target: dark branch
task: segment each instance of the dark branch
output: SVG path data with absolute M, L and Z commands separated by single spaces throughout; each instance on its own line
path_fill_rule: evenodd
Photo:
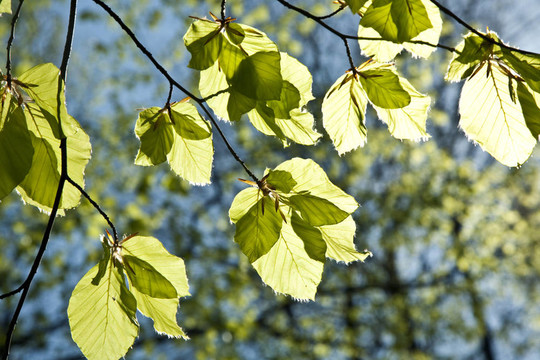
M 22 285 L 22 293 L 8 328 L 6 335 L 4 350 L 2 358 L 7 360 L 10 350 L 13 335 L 17 322 L 19 316 L 27 296 L 29 292 L 30 286 L 37 272 L 46 249 L 54 224 L 55 219 L 59 208 L 65 183 L 68 177 L 67 168 L 67 139 L 63 136 L 60 141 L 61 157 L 61 170 L 60 177 L 54 201 L 46 228 L 44 232 L 40 246 L 29 273 L 26 279 Z M 68 29 L 67 33 L 62 62 L 62 67 L 64 71 L 59 75 L 64 80 L 70 53 L 75 24 L 77 0 L 71 0 Z M 60 114 L 60 106 L 58 106 L 58 112 L 59 130 L 62 134 L 62 128 Z M 60 102 L 61 87 L 59 85 L 58 89 L 57 100 Z
M 100 207 L 90 196 L 83 188 L 72 179 L 68 176 L 66 176 L 66 181 L 67 181 L 76 188 L 91 204 L 102 216 L 106 221 L 111 228 L 113 232 L 114 240 L 117 241 L 119 240 L 116 228 L 108 216 Z
M 168 81 L 197 103 L 209 118 L 223 140 L 228 150 L 236 160 L 244 169 L 249 176 L 254 180 L 258 182 L 258 178 L 251 172 L 244 162 L 238 155 L 232 147 L 219 126 L 217 122 L 206 107 L 204 106 L 205 100 L 198 97 L 179 84 L 153 56 L 139 40 L 133 32 L 111 8 L 101 0 L 92 0 L 98 5 L 104 9 L 120 26 L 127 34 L 139 49 L 163 75 Z
M 360 37 L 358 36 L 345 34 L 337 30 L 323 21 L 325 17 L 319 17 L 301 8 L 295 6 L 284 0 L 276 0 L 280 3 L 287 8 L 296 12 L 316 22 L 323 27 L 335 35 L 339 37 L 344 40 L 347 39 L 358 40 L 381 41 L 386 40 L 382 38 Z M 441 48 L 453 52 L 457 51 L 453 48 L 445 45 L 439 44 L 434 44 L 423 41 L 411 40 L 407 43 L 420 44 L 425 45 L 437 48 Z
M 346 8 L 347 7 L 342 5 L 337 9 L 329 14 L 324 16 L 315 16 L 320 20 L 324 20 L 332 17 L 336 15 Z
M 8 40 L 7 47 L 7 51 L 6 70 L 7 74 L 6 75 L 7 85 L 9 89 L 11 86 L 11 49 L 14 38 L 15 28 L 24 0 L 20 0 L 19 4 L 12 18 L 10 36 Z
M 222 0 L 221 3 L 221 20 L 224 21 L 226 17 L 226 0 Z
M 443 12 L 452 18 L 461 25 L 467 29 L 480 37 L 485 40 L 491 43 L 507 49 L 515 51 L 523 54 L 532 55 L 539 55 L 536 53 L 519 49 L 505 44 L 490 37 L 474 28 L 450 10 L 435 0 L 429 0 L 434 4 Z

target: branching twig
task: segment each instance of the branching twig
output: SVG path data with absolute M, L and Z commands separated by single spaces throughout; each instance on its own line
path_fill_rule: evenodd
M 68 177 L 67 168 L 67 140 L 64 135 L 60 140 L 61 158 L 61 173 L 54 201 L 46 228 L 44 232 L 40 247 L 27 278 L 21 286 L 22 293 L 8 328 L 6 335 L 4 350 L 2 357 L 5 360 L 9 357 L 11 342 L 16 325 L 19 316 L 29 291 L 32 282 L 37 272 L 48 243 L 54 224 L 55 218 L 59 209 L 65 183 Z M 61 67 L 63 70 L 60 74 L 61 81 L 65 79 L 65 73 L 69 59 L 75 23 L 77 0 L 71 0 L 68 28 Z M 59 129 L 60 133 L 62 133 L 61 119 L 58 113 Z M 59 85 L 58 90 L 57 99 L 60 99 L 61 88 Z M 60 113 L 60 105 L 57 112 Z
M 67 181 L 76 188 L 91 204 L 100 214 L 106 221 L 111 228 L 113 233 L 114 240 L 117 241 L 119 240 L 117 231 L 114 225 L 107 214 L 103 211 L 100 207 L 90 196 L 83 188 L 72 179 L 68 176 L 66 176 L 66 181 Z
M 179 84 L 153 56 L 139 40 L 135 34 L 111 8 L 101 0 L 92 0 L 98 5 L 104 9 L 119 25 L 126 33 L 141 51 L 163 75 L 168 81 L 196 102 L 200 106 L 203 111 L 209 118 L 213 125 L 218 131 L 228 150 L 238 163 L 243 167 L 246 172 L 254 181 L 258 182 L 259 180 L 247 166 L 234 150 L 216 121 L 204 104 L 205 100 L 198 97 Z M 222 4 L 226 3 L 224 0 Z
M 20 13 L 24 0 L 20 0 L 17 8 L 12 18 L 10 36 L 8 40 L 7 47 L 6 73 L 6 79 L 8 88 L 12 87 L 11 86 L 11 49 L 14 38 L 15 29 L 16 23 L 19 17 Z
M 340 6 L 339 8 L 327 15 L 321 16 L 315 16 L 320 20 L 324 20 L 332 17 L 336 15 L 346 8 L 346 6 Z
M 461 25 L 467 29 L 480 37 L 485 40 L 491 43 L 510 50 L 529 55 L 539 55 L 536 53 L 519 49 L 505 44 L 490 37 L 474 28 L 450 10 L 435 0 L 430 0 L 433 4 L 437 6 L 440 10 L 452 18 Z

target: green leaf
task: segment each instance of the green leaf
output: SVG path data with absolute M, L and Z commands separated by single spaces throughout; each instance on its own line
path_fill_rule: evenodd
M 242 251 L 248 258 L 251 263 L 267 253 L 274 245 L 279 237 L 283 221 L 280 215 L 274 208 L 274 203 L 268 196 L 264 196 L 253 205 L 241 218 L 236 221 L 236 230 L 234 239 L 239 245 Z M 235 206 L 234 201 L 231 207 Z
M 69 124 L 64 121 L 68 116 L 65 104 L 65 96 L 63 86 L 63 82 L 59 81 L 60 71 L 56 66 L 50 63 L 38 65 L 28 70 L 18 77 L 17 81 L 24 90 L 35 102 L 40 109 L 42 113 L 49 123 L 55 137 L 60 139 L 60 135 L 58 125 L 58 120 L 60 116 L 63 125 L 62 128 L 65 136 L 73 135 L 74 128 L 67 126 Z M 59 83 L 61 88 L 59 93 Z M 60 93 L 60 99 L 57 98 Z
M 497 62 L 489 60 L 481 64 L 475 75 L 466 81 L 461 94 L 459 106 L 461 116 L 460 125 L 469 138 L 479 143 L 482 148 L 503 164 L 509 166 L 520 166 L 529 158 L 536 143 L 535 139 L 527 126 L 521 107 L 509 90 L 515 86 L 515 82 Z
M 238 71 L 241 62 L 249 56 L 241 47 L 237 46 L 232 42 L 227 39 L 223 41 L 222 49 L 220 54 L 218 63 L 221 70 L 223 70 L 227 80 L 230 81 Z
M 345 0 L 345 4 L 346 2 L 349 7 L 352 13 L 354 14 L 358 13 L 363 6 L 369 1 L 367 0 Z
M 370 27 L 376 30 L 381 36 L 385 40 L 401 43 L 408 41 L 414 38 L 423 31 L 433 27 L 424 4 L 421 0 L 374 0 L 362 18 L 360 24 L 364 27 Z
M 170 336 L 188 339 L 188 337 L 177 323 L 176 319 L 176 315 L 179 303 L 179 297 L 189 296 L 189 291 L 188 280 L 186 274 L 185 265 L 182 259 L 170 254 L 157 239 L 150 237 L 136 236 L 126 240 L 122 244 L 122 251 L 124 258 L 129 257 L 134 257 L 151 265 L 154 270 L 162 277 L 166 279 L 174 288 L 175 292 L 175 297 L 170 299 L 156 298 L 142 292 L 134 285 L 131 290 L 137 301 L 138 310 L 144 315 L 153 319 L 155 330 L 159 333 L 164 333 Z M 131 266 L 131 261 L 128 261 Z M 136 271 L 135 276 L 138 275 Z
M 295 210 L 299 211 L 303 219 L 307 221 L 310 225 L 317 226 L 336 224 L 342 221 L 349 216 L 349 213 L 339 208 L 331 202 L 325 199 L 307 193 L 300 195 L 294 195 L 289 198 L 291 207 Z
M 48 122 L 35 104 L 25 104 L 25 115 L 28 128 L 32 133 L 32 143 L 34 150 L 32 165 L 26 177 L 18 186 L 17 190 L 25 202 L 35 206 L 46 212 L 51 212 L 60 178 L 61 166 L 61 158 L 60 141 L 54 135 Z M 67 167 L 70 178 L 84 188 L 84 174 L 85 168 L 91 156 L 91 147 L 88 135 L 84 131 L 75 119 L 68 115 L 63 121 L 63 128 L 68 129 L 72 135 L 67 136 Z M 67 182 L 64 187 L 59 209 L 68 209 L 78 206 L 80 199 L 80 191 L 72 185 Z
M 234 76 L 231 80 L 231 84 L 239 93 L 257 100 L 280 100 L 283 79 L 280 72 L 280 52 L 258 52 L 242 60 Z
M 450 81 L 459 81 L 468 78 L 474 71 L 478 64 L 487 60 L 490 55 L 494 45 L 475 34 L 470 32 L 465 36 L 463 41 L 458 45 L 451 61 L 449 67 L 445 76 L 445 80 Z
M 188 67 L 198 70 L 203 70 L 208 68 L 216 62 L 220 53 L 223 39 L 223 37 L 220 32 L 220 24 L 209 20 L 198 20 L 191 24 L 188 30 L 184 36 L 184 43 L 187 49 L 191 54 L 191 58 Z
M 255 187 L 250 187 L 239 192 L 235 197 L 231 206 L 229 210 L 229 217 L 232 223 L 236 223 L 254 206 L 257 204 L 260 199 L 260 190 Z
M 140 112 L 136 123 L 135 132 L 141 143 L 138 153 L 135 160 L 135 165 L 147 166 L 157 165 L 167 160 L 167 154 L 171 151 L 174 140 L 174 132 L 172 128 L 172 124 L 167 115 L 159 107 L 153 107 Z
M 525 83 L 518 81 L 517 84 L 517 94 L 521 107 L 525 121 L 534 138 L 538 140 L 540 133 L 540 94 L 534 91 Z
M 323 125 L 333 142 L 336 149 L 340 155 L 364 145 L 367 140 L 367 129 L 365 125 L 365 114 L 368 101 L 366 94 L 358 80 L 354 78 L 351 74 L 345 74 L 338 79 L 332 86 L 326 94 L 322 103 Z
M 380 64 L 373 62 L 369 62 L 359 68 L 359 80 L 371 103 L 375 106 L 388 109 L 402 108 L 410 104 L 411 98 L 408 92 L 403 89 L 398 76 L 393 66 L 389 64 Z
M 1 109 L 0 130 L 0 170 L 0 200 L 9 194 L 26 176 L 31 168 L 34 151 L 32 143 L 31 134 L 28 129 L 23 111 L 12 97 L 7 91 L 2 99 Z
M 398 53 L 404 48 L 415 56 L 427 58 L 438 48 L 436 46 L 432 46 L 415 43 L 412 41 L 420 41 L 436 45 L 438 44 L 439 39 L 442 28 L 442 20 L 438 7 L 428 0 L 421 0 L 426 9 L 428 17 L 433 26 L 421 32 L 410 41 L 399 44 L 389 41 L 381 40 L 359 40 L 360 47 L 365 55 L 371 57 L 378 62 L 389 62 L 393 60 Z M 379 33 L 371 27 L 365 27 L 360 24 L 358 30 L 358 36 L 371 39 L 380 37 Z
M 515 71 L 521 75 L 533 91 L 540 92 L 540 55 L 534 54 L 522 54 L 517 51 L 513 51 L 506 48 L 501 47 L 502 57 L 504 61 L 512 67 Z
M 313 129 L 314 121 L 313 116 L 304 110 L 307 103 L 314 98 L 311 92 L 312 78 L 307 68 L 297 60 L 285 53 L 281 53 L 281 59 L 280 64 L 283 81 L 282 90 L 280 96 L 280 100 L 272 100 L 265 102 L 259 102 L 254 110 L 250 111 L 248 115 L 251 122 L 256 129 L 269 136 L 276 136 L 282 140 L 285 146 L 287 144 L 286 138 L 298 143 L 305 145 L 313 145 L 322 136 Z
M 97 285 L 91 283 L 99 272 L 99 265 L 96 265 L 86 273 L 76 286 L 69 301 L 68 316 L 73 339 L 87 358 L 99 360 L 106 359 L 115 360 L 124 356 L 133 343 L 138 334 L 138 324 L 136 318 L 136 311 L 137 307 L 136 300 L 126 287 L 121 267 L 115 267 L 110 258 L 101 261 L 106 261 L 106 269 L 105 274 Z
M 10 14 L 12 13 L 11 6 L 11 0 L 0 0 L 0 13 L 6 13 Z
M 298 194 L 308 194 L 311 196 L 321 198 L 330 202 L 340 209 L 349 214 L 353 213 L 358 208 L 358 204 L 353 197 L 349 195 L 331 182 L 322 168 L 311 159 L 294 158 L 282 163 L 273 170 L 278 171 L 285 171 L 290 173 L 293 179 L 297 182 L 292 191 Z
M 267 183 L 273 186 L 274 189 L 286 194 L 291 192 L 294 187 L 297 183 L 292 177 L 290 173 L 286 171 L 276 170 L 269 170 L 266 180 Z
M 240 45 L 243 51 L 244 51 L 250 56 L 256 53 L 261 52 L 277 52 L 278 48 L 276 44 L 271 40 L 268 37 L 265 33 L 259 30 L 244 24 L 238 24 L 244 32 L 244 39 Z
M 306 252 L 310 258 L 324 263 L 326 259 L 326 254 L 327 246 L 322 236 L 321 231 L 295 213 L 293 212 L 291 219 L 291 225 L 295 233 L 301 238 L 304 243 L 304 247 Z
M 371 254 L 367 251 L 362 253 L 358 252 L 355 248 L 354 242 L 354 238 L 356 230 L 356 224 L 350 215 L 343 221 L 337 224 L 318 227 L 327 246 L 326 256 L 337 261 L 341 261 L 348 263 L 359 260 L 363 261 Z
M 210 183 L 213 155 L 213 144 L 210 124 L 200 116 L 197 110 L 192 104 L 186 102 L 182 103 L 176 103 L 171 106 L 171 113 L 174 119 L 171 119 L 167 110 L 155 107 L 144 110 L 140 113 L 134 131 L 141 141 L 141 145 L 134 164 L 144 166 L 158 165 L 167 159 L 171 168 L 175 173 L 193 184 L 205 184 Z
M 404 90 L 410 95 L 411 101 L 406 107 L 395 109 L 387 109 L 378 107 L 374 105 L 373 106 L 376 111 L 379 118 L 387 125 L 390 132 L 393 137 L 399 139 L 416 140 L 427 140 L 429 136 L 426 131 L 426 123 L 430 102 L 430 97 L 419 93 L 405 78 L 399 77 L 399 81 Z
M 172 284 L 149 263 L 136 257 L 128 255 L 124 255 L 123 258 L 125 269 L 131 284 L 138 291 L 153 298 L 160 298 L 164 299 L 177 298 L 177 294 L 175 289 Z
M 240 24 L 232 23 L 228 23 L 226 27 L 225 26 L 225 30 L 227 37 L 227 39 L 232 43 L 236 45 L 240 45 L 243 41 L 245 38 L 245 32 Z
M 288 223 L 284 223 L 281 232 L 279 239 L 268 252 L 253 263 L 253 266 L 266 284 L 270 286 L 274 291 L 290 295 L 299 300 L 314 300 L 317 287 L 321 280 L 324 263 L 314 260 L 307 254 L 304 243 L 293 230 L 292 226 Z

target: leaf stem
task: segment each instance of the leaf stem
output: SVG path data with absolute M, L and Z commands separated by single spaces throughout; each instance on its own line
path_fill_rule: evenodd
M 7 74 L 6 75 L 6 79 L 8 88 L 12 87 L 11 86 L 11 52 L 12 44 L 14 39 L 15 27 L 20 14 L 21 9 L 24 2 L 24 0 L 20 0 L 17 8 L 12 18 L 10 36 L 8 40 L 7 47 L 7 51 L 6 70 Z

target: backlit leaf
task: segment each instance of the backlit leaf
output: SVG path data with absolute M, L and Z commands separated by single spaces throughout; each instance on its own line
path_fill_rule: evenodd
M 137 302 L 126 286 L 121 268 L 113 266 L 111 259 L 106 259 L 105 274 L 96 285 L 92 283 L 98 272 L 99 265 L 96 265 L 86 273 L 76 286 L 69 301 L 68 316 L 73 339 L 87 358 L 99 360 L 105 359 L 116 360 L 124 356 L 133 343 L 138 334 L 138 324 L 136 318 Z
M 0 13 L 6 13 L 10 14 L 12 13 L 11 6 L 11 0 L 0 0 Z
M 429 19 L 433 26 L 421 32 L 416 36 L 411 39 L 411 42 L 406 42 L 399 44 L 390 41 L 380 40 L 359 40 L 360 47 L 365 55 L 370 56 L 377 62 L 387 62 L 392 61 L 399 52 L 404 48 L 416 56 L 428 58 L 437 47 L 415 43 L 412 41 L 420 41 L 435 45 L 438 43 L 442 27 L 442 21 L 438 7 L 428 0 L 421 0 L 426 9 Z M 366 38 L 379 38 L 380 34 L 374 29 L 369 27 L 365 27 L 360 24 L 358 30 L 358 36 Z
M 335 224 L 339 223 L 349 216 L 349 213 L 339 208 L 331 202 L 325 199 L 307 193 L 300 195 L 294 195 L 289 198 L 290 206 L 295 210 L 299 211 L 305 221 L 311 225 L 316 226 Z
M 0 174 L 0 200 L 6 196 L 25 178 L 31 167 L 34 151 L 32 143 L 31 134 L 28 129 L 23 111 L 10 94 L 6 92 L 5 96 L 2 100 L 1 108 L 0 133 Z
M 515 82 L 495 61 L 490 60 L 481 64 L 475 75 L 466 81 L 461 94 L 459 107 L 461 116 L 460 125 L 468 137 L 480 144 L 482 148 L 503 164 L 509 166 L 519 166 L 525 162 L 531 154 L 536 142 L 527 125 L 519 102 L 510 95 L 509 88 L 517 86 Z
M 364 261 L 369 256 L 370 252 L 358 252 L 355 247 L 354 242 L 354 238 L 356 230 L 356 224 L 350 215 L 343 221 L 337 224 L 318 227 L 327 246 L 326 256 L 337 261 L 341 261 L 348 263 L 355 261 Z
M 191 58 L 188 67 L 198 70 L 203 70 L 213 65 L 217 60 L 221 50 L 222 42 L 222 34 L 219 32 L 220 24 L 212 21 L 202 20 L 197 20 L 191 24 L 184 37 L 184 43 L 186 47 L 191 54 Z
M 539 140 L 540 130 L 540 94 L 534 91 L 524 82 L 518 81 L 517 84 L 517 94 L 521 107 L 525 121 L 528 127 L 535 139 Z
M 493 45 L 477 35 L 473 33 L 468 33 L 464 38 L 464 39 L 456 48 L 457 52 L 453 56 L 446 74 L 445 76 L 445 80 L 450 81 L 459 81 L 467 78 L 471 75 L 478 64 L 488 59 L 493 47 Z
M 368 101 L 367 97 L 359 81 L 350 74 L 345 74 L 336 81 L 325 95 L 322 106 L 323 120 L 323 125 L 332 140 L 335 147 L 340 155 L 364 145 L 367 140 L 367 129 L 365 125 L 365 114 Z
M 375 106 L 388 109 L 402 108 L 410 104 L 411 98 L 408 92 L 403 89 L 398 76 L 393 66 L 388 64 L 380 64 L 373 62 L 369 62 L 359 68 L 359 80 L 371 103 Z
M 34 152 L 31 168 L 24 180 L 18 185 L 17 190 L 24 201 L 49 213 L 53 205 L 60 177 L 61 167 L 61 158 L 60 141 L 54 135 L 48 122 L 35 104 L 26 104 L 24 111 L 28 128 L 33 133 L 32 140 Z M 88 136 L 83 130 L 75 119 L 68 115 L 63 121 L 63 128 L 68 129 L 72 135 L 67 136 L 67 167 L 70 178 L 84 188 L 84 174 L 85 168 L 91 156 L 91 147 Z M 69 209 L 78 205 L 80 200 L 80 191 L 72 185 L 67 182 L 64 187 L 59 209 Z
M 315 227 L 307 221 L 302 218 L 294 212 L 291 217 L 291 225 L 297 236 L 301 238 L 304 243 L 304 247 L 306 252 L 310 258 L 324 263 L 326 258 L 326 253 L 327 247 L 320 230 Z
M 360 24 L 364 27 L 370 27 L 376 30 L 380 34 L 383 39 L 399 43 L 403 43 L 412 39 L 425 30 L 433 27 L 427 12 L 426 8 L 421 0 L 374 0 L 362 18 Z
M 349 6 L 350 9 L 352 13 L 356 14 L 368 1 L 369 0 L 345 0 L 345 1 Z

